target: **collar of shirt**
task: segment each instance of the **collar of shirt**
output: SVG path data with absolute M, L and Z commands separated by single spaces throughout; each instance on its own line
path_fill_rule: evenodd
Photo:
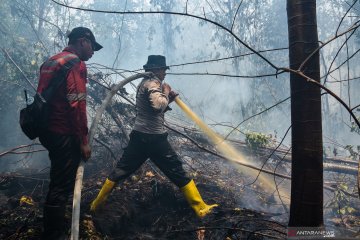
M 70 47 L 65 47 L 63 50 L 63 52 L 69 52 L 74 54 L 78 56 L 79 56 L 75 49 Z

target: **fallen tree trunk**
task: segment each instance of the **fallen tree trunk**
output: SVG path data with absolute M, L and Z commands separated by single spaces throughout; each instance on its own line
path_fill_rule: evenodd
M 358 161 L 347 158 L 341 157 L 324 157 L 324 162 L 331 162 L 341 164 L 348 164 L 357 166 L 358 165 Z M 273 151 L 275 149 L 271 147 L 259 147 L 255 150 L 253 150 L 257 153 L 265 153 L 269 151 Z M 231 142 L 232 142 L 236 144 L 241 148 L 248 149 L 248 147 L 244 141 L 242 141 L 231 139 L 227 139 Z M 291 154 L 291 150 L 289 151 L 288 149 L 282 148 L 277 148 L 275 151 L 276 154 Z M 283 160 L 290 161 L 291 161 L 291 158 L 289 157 L 285 157 L 287 158 Z
M 333 172 L 352 175 L 358 175 L 358 168 L 355 166 L 356 162 L 352 160 L 344 159 L 328 158 L 324 158 L 325 162 L 323 166 L 324 171 Z M 237 145 L 241 150 L 239 151 L 246 152 L 250 152 L 258 154 L 262 154 L 270 156 L 270 152 L 274 151 L 273 155 L 275 155 L 282 161 L 291 162 L 291 157 L 286 155 L 286 156 L 278 154 L 279 152 L 284 154 L 288 154 L 290 153 L 283 150 L 275 150 L 275 152 L 273 148 L 264 147 L 260 147 L 254 150 L 249 151 L 249 147 L 244 143 L 246 142 L 236 141 Z M 200 149 L 209 153 L 225 159 L 227 159 L 226 157 L 216 152 L 205 147 L 200 144 L 194 139 L 187 135 L 167 125 L 166 127 L 175 132 L 180 134 L 191 142 Z M 271 170 L 266 170 L 268 169 L 258 167 L 253 165 L 240 163 L 236 161 L 234 161 L 238 164 L 247 167 L 269 174 L 274 175 L 281 178 L 290 179 L 290 177 L 286 175 L 275 173 Z M 352 166 L 344 165 L 346 164 L 350 164 Z M 327 162 L 334 162 L 337 164 L 331 163 Z M 234 140 L 231 142 L 235 142 Z
M 341 165 L 329 163 L 323 163 L 324 171 L 331 172 L 333 172 L 345 174 L 354 175 L 356 176 L 358 173 L 358 168 L 356 167 Z

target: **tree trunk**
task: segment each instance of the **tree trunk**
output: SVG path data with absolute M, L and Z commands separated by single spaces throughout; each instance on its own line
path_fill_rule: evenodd
M 43 21 L 44 17 L 45 9 L 47 1 L 45 0 L 40 0 L 39 3 L 39 16 L 37 30 L 40 40 L 42 38 L 43 32 L 42 34 L 44 19 Z
M 303 78 L 291 72 L 290 77 L 291 100 L 292 142 L 292 171 L 291 194 L 290 216 L 289 227 L 318 227 L 323 225 L 323 183 L 322 140 L 321 97 L 320 90 L 317 86 L 310 84 Z M 301 64 L 312 52 L 318 48 L 317 24 L 316 19 L 316 1 L 310 0 L 287 0 L 288 27 L 289 35 L 289 47 L 290 69 L 298 69 Z M 317 51 L 303 67 L 304 74 L 316 80 L 320 80 L 319 54 Z

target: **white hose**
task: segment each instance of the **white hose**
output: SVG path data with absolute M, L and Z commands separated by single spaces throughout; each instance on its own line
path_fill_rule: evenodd
M 73 204 L 72 219 L 71 236 L 71 240 L 79 240 L 79 224 L 80 212 L 81 192 L 83 177 L 85 161 L 81 161 L 77 170 L 75 185 L 74 190 Z M 89 131 L 89 144 L 91 145 L 93 140 L 95 131 L 103 113 L 111 101 L 112 97 L 122 88 L 128 83 L 132 81 L 142 77 L 151 75 L 151 72 L 142 73 L 136 74 L 127 78 L 126 78 L 116 85 L 113 86 L 108 94 L 97 111 Z

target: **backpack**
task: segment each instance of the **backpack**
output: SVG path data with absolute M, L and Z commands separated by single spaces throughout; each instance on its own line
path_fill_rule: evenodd
M 19 122 L 22 130 L 29 139 L 32 140 L 40 136 L 42 132 L 47 131 L 49 114 L 50 110 L 49 106 L 49 102 L 52 98 L 55 92 L 66 78 L 69 71 L 76 63 L 80 62 L 80 59 L 75 55 L 76 57 L 69 60 L 62 65 L 57 76 L 50 81 L 49 85 L 41 94 L 37 92 L 34 97 L 34 101 L 29 105 L 28 100 L 27 94 L 25 89 L 25 94 L 26 102 L 27 106 L 20 110 L 20 117 Z

